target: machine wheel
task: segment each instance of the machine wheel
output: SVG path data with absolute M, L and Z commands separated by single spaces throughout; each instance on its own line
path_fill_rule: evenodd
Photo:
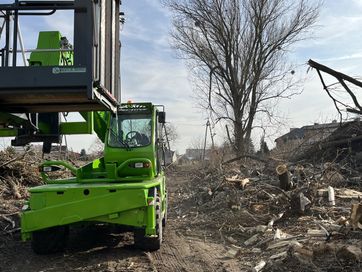
M 156 235 L 158 236 L 153 237 L 149 237 L 145 236 L 145 229 L 138 229 L 134 230 L 134 240 L 135 246 L 143 250 L 148 251 L 155 251 L 159 249 L 160 249 L 162 243 L 163 235 L 162 213 L 161 206 L 161 201 L 159 197 L 156 197 L 155 210 L 156 210 L 155 215 L 156 213 Z
M 64 226 L 60 227 L 54 227 L 42 230 L 36 231 L 32 233 L 32 237 L 31 246 L 34 252 L 41 255 L 50 254 L 60 252 L 64 250 L 66 246 L 68 233 L 69 231 L 68 227 Z
M 164 216 L 162 220 L 162 227 L 165 228 L 167 223 L 168 213 L 168 194 L 166 189 L 165 198 L 165 211 Z

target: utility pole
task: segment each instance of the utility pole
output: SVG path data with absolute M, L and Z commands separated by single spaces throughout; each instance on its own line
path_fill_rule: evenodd
M 204 161 L 205 160 L 206 148 L 207 138 L 208 128 L 210 125 L 210 123 L 208 119 L 207 121 L 205 131 L 204 145 L 203 152 L 203 156 L 202 160 Z M 210 131 L 211 133 L 211 130 Z
M 168 150 L 171 150 L 170 146 L 170 142 L 169 141 L 167 129 L 165 124 L 163 125 L 166 139 L 167 143 Z
M 214 142 L 214 138 L 215 134 L 213 134 L 211 125 L 209 122 L 209 128 L 210 134 L 212 145 L 212 150 L 214 150 L 215 146 Z

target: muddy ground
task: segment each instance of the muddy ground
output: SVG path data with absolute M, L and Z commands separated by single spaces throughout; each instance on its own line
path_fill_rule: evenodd
M 186 198 L 183 192 L 188 192 L 183 189 L 191 186 L 187 171 L 168 171 L 168 182 L 170 199 L 169 218 L 164 237 L 164 243 L 161 250 L 151 253 L 141 251 L 133 247 L 133 239 L 131 233 L 119 233 L 101 227 L 78 230 L 77 233 L 71 233 L 68 247 L 66 253 L 46 256 L 40 256 L 33 253 L 28 242 L 21 242 L 19 231 L 11 233 L 0 232 L 0 271 L 107 271 L 242 271 L 248 270 L 242 263 L 240 258 L 229 257 L 227 253 L 228 250 L 219 238 L 218 230 L 211 226 L 204 225 L 200 228 L 188 227 L 195 219 L 194 217 L 184 216 L 179 209 L 174 209 Z M 1 211 L 9 217 L 16 220 L 16 207 L 20 208 L 21 200 L 11 203 L 2 199 Z M 183 210 L 196 204 L 191 201 L 182 204 Z

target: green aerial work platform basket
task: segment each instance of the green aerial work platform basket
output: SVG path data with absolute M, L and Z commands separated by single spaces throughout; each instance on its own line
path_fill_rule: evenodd
M 2 35 L 0 34 L 1 41 L 5 46 L 0 51 L 0 109 L 4 112 L 22 113 L 39 112 L 60 112 L 106 110 L 115 111 L 120 99 L 119 81 L 120 43 L 119 39 L 120 21 L 120 0 L 76 0 L 72 1 L 17 1 L 13 4 L 0 4 L 0 10 L 4 15 L 0 17 L 5 22 Z M 65 38 L 54 32 L 42 32 L 37 50 L 29 50 L 32 52 L 29 62 L 29 66 L 19 66 L 18 55 L 25 50 L 19 50 L 20 39 L 19 26 L 19 19 L 23 16 L 50 16 L 60 10 L 69 10 L 74 11 L 74 22 L 66 21 L 65 24 L 74 24 L 74 46 L 69 44 Z M 66 62 L 68 57 L 74 58 L 74 62 Z M 54 44 L 59 39 L 60 44 Z M 38 61 L 44 58 L 48 61 Z M 55 60 L 60 57 L 60 62 Z

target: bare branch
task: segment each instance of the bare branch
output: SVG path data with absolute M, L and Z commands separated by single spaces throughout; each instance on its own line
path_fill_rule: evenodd
M 346 83 L 345 81 L 349 82 L 353 84 L 358 87 L 362 88 L 362 82 L 361 82 L 354 78 L 323 65 L 312 60 L 309 60 L 308 63 L 311 67 L 316 69 L 324 89 L 332 100 L 334 105 L 337 110 L 341 121 L 342 119 L 342 114 L 339 105 L 344 106 L 347 110 L 349 112 L 357 113 L 362 114 L 362 108 L 358 101 L 356 96 Z M 336 78 L 341 85 L 346 91 L 353 101 L 354 105 L 357 109 L 354 109 L 350 106 L 340 101 L 333 95 L 329 89 L 334 84 L 327 86 L 322 76 L 321 71 L 326 73 Z

